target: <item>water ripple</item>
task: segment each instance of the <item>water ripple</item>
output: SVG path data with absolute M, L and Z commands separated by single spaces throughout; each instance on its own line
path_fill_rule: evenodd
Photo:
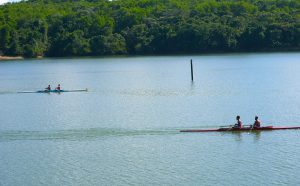
M 0 141 L 27 140 L 61 140 L 59 139 L 68 140 L 81 140 L 97 138 L 106 137 L 128 136 L 147 135 L 163 135 L 174 134 L 178 133 L 178 129 L 152 130 L 132 130 L 118 129 L 96 128 L 92 128 L 88 129 L 68 130 L 46 131 L 0 131 Z

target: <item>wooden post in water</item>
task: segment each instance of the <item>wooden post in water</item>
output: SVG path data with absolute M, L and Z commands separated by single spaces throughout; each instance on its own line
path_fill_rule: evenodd
M 194 80 L 193 75 L 193 65 L 192 58 L 190 62 L 191 68 L 191 79 L 193 83 L 193 78 Z

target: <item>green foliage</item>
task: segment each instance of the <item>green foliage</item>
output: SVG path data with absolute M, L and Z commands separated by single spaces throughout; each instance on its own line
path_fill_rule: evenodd
M 116 34 L 111 34 L 107 36 L 100 35 L 92 38 L 91 43 L 92 54 L 95 55 L 110 55 L 121 54 L 125 54 L 127 53 L 125 40 L 123 36 L 119 34 L 115 33 Z
M 0 6 L 0 53 L 4 55 L 20 55 L 28 57 L 44 56 L 75 56 L 96 55 L 141 54 L 199 53 L 207 52 L 286 50 L 300 50 L 300 0 L 183 0 L 85 0 L 29 0 L 16 3 L 10 3 Z

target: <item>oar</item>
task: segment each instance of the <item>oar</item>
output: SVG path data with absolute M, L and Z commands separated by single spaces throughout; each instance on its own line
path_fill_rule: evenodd
M 231 127 L 235 126 L 233 125 L 229 125 L 225 126 L 220 126 L 220 128 Z
M 249 135 L 251 133 L 253 128 L 255 128 L 253 127 L 255 126 L 250 124 L 251 129 L 250 130 L 248 133 Z
M 228 125 L 226 126 L 219 126 L 219 129 L 224 128 L 229 128 L 223 131 L 228 131 L 232 129 L 234 125 Z M 222 135 L 226 134 L 224 133 L 220 134 Z
M 236 125 L 229 125 L 228 129 L 225 131 L 228 131 L 232 129 L 234 129 L 232 128 Z

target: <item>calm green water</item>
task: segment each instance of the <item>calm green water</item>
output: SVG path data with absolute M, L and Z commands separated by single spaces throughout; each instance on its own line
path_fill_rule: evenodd
M 180 129 L 216 127 L 222 125 L 233 124 L 236 115 L 240 114 L 244 124 L 252 123 L 255 115 L 259 115 L 264 125 L 285 126 L 300 126 L 300 53 L 276 53 L 272 54 L 246 54 L 190 56 L 144 57 L 69 59 L 50 59 L 0 62 L 0 186 L 23 185 L 188 185 L 300 185 L 300 130 L 241 133 L 178 133 Z M 49 84 L 54 86 L 59 83 L 66 89 L 81 89 L 88 88 L 89 92 L 54 94 L 19 94 L 18 91 L 43 89 Z M 189 61 L 192 57 L 194 62 L 194 84 L 190 80 L 190 70 Z

